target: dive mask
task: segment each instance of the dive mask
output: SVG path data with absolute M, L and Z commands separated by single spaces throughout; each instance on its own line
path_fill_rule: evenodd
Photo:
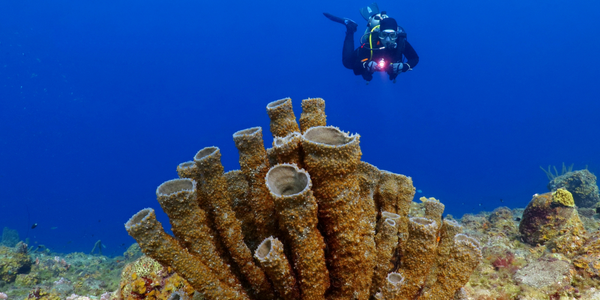
M 380 31 L 379 34 L 379 38 L 382 40 L 384 40 L 388 38 L 391 40 L 395 40 L 397 37 L 397 32 L 393 30 L 389 29 L 388 30 Z
M 379 37 L 381 42 L 385 48 L 396 48 L 397 45 L 396 40 L 398 36 L 397 32 L 393 30 L 390 29 L 379 32 Z

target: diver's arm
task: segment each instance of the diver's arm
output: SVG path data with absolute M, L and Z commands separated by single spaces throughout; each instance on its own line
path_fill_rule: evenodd
M 408 41 L 405 41 L 405 47 L 403 53 L 407 60 L 404 67 L 403 68 L 403 72 L 405 72 L 413 68 L 417 65 L 419 61 L 419 57 L 414 49 Z
M 353 57 L 354 60 L 353 65 L 353 70 L 355 75 L 371 74 L 366 66 L 364 58 L 365 58 L 362 52 L 360 47 L 355 50 Z M 368 62 L 368 60 L 365 61 Z
M 368 81 L 372 80 L 374 71 L 376 70 L 377 65 L 375 62 L 367 60 L 363 61 L 358 61 L 357 59 L 357 63 L 354 68 L 354 74 L 357 75 L 362 75 L 363 79 L 367 80 Z

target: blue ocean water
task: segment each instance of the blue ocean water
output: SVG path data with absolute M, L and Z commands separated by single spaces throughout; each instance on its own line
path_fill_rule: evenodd
M 419 196 L 436 197 L 446 205 L 446 212 L 458 216 L 502 206 L 525 207 L 533 194 L 546 192 L 547 177 L 538 167 L 573 163 L 575 168 L 599 172 L 600 50 L 600 4 L 593 1 L 538 0 L 480 1 L 379 1 L 379 7 L 398 20 L 421 59 L 412 72 L 401 74 L 395 84 L 380 74 L 368 85 L 340 63 L 345 28 L 324 18 L 322 12 L 352 18 L 360 24 L 356 39 L 366 27 L 357 9 L 370 3 L 362 1 L 139 1 L 7 0 L 0 3 L 0 226 L 16 229 L 34 245 L 44 245 L 57 252 L 90 251 L 97 239 L 107 246 L 103 253 L 118 256 L 133 242 L 122 227 L 129 217 L 144 207 L 156 208 L 165 227 L 170 227 L 155 198 L 155 189 L 161 182 L 177 177 L 175 168 L 205 146 L 220 146 L 226 171 L 239 168 L 237 151 L 231 138 L 234 131 L 262 125 L 268 147 L 272 142 L 265 105 L 272 101 L 291 96 L 298 117 L 302 98 L 324 97 L 329 124 L 360 134 L 363 159 L 379 168 L 412 176 Z

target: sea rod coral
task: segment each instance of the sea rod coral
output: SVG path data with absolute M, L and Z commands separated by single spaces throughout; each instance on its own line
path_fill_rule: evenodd
M 425 199 L 425 217 L 411 217 L 408 213 L 415 191 L 410 177 L 381 170 L 361 160 L 360 135 L 346 133 L 335 127 L 326 125 L 325 102 L 319 98 L 303 100 L 299 126 L 292 108 L 291 99 L 285 98 L 267 104 L 274 139 L 273 147 L 265 150 L 261 127 L 255 127 L 238 131 L 232 136 L 240 154 L 241 169 L 224 173 L 219 147 L 207 147 L 199 151 L 191 161 L 180 164 L 177 169 L 180 178 L 166 181 L 156 189 L 158 201 L 169 217 L 174 237 L 166 233 L 152 208 L 146 208 L 135 214 L 125 225 L 129 234 L 136 239 L 144 253 L 161 264 L 172 268 L 206 299 L 421 299 L 444 300 L 464 295 L 462 289 L 481 259 L 479 242 L 463 233 L 457 222 L 442 219 L 444 205 L 433 198 Z

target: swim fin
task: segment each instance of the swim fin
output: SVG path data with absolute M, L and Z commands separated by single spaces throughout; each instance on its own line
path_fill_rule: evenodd
M 350 19 L 346 18 L 342 18 L 332 15 L 328 13 L 323 13 L 327 18 L 333 21 L 338 23 L 343 24 L 346 26 L 348 31 L 352 33 L 356 32 L 358 25 L 357 23 Z
M 345 25 L 346 23 L 344 18 L 342 18 L 332 15 L 328 13 L 323 13 L 327 18 L 335 22 L 340 23 Z

